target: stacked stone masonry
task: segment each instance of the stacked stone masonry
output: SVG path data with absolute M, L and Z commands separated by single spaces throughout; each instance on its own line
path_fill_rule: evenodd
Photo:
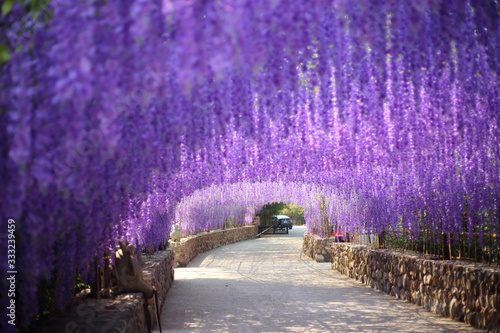
M 82 300 L 72 306 L 38 327 L 36 332 L 50 333 L 55 332 L 88 332 L 103 333 L 107 332 L 120 333 L 147 333 L 147 317 L 144 308 L 145 297 L 140 293 L 118 295 L 112 299 L 88 299 Z M 174 280 L 174 266 L 184 266 L 200 253 L 225 245 L 255 237 L 257 233 L 257 226 L 246 227 L 215 231 L 203 233 L 183 239 L 177 243 L 171 243 L 171 248 L 152 255 L 141 255 L 144 279 L 153 285 L 157 291 L 159 307 L 160 310 L 165 303 L 167 293 Z M 157 326 L 156 316 L 153 299 L 149 299 L 148 304 L 148 314 L 153 328 Z
M 175 267 L 184 267 L 199 254 L 216 248 L 225 245 L 249 239 L 255 238 L 257 233 L 257 226 L 246 226 L 244 227 L 206 232 L 184 238 L 182 238 L 180 242 L 170 242 L 170 248 L 175 252 Z
M 34 328 L 34 332 L 41 333 L 66 332 L 87 332 L 106 333 L 110 332 L 117 333 L 148 333 L 146 325 L 144 306 L 144 296 L 140 293 L 132 293 L 130 294 L 122 294 L 113 299 L 85 299 L 76 304 L 70 309 L 65 310 L 52 318 L 48 321 L 41 323 Z
M 303 243 L 303 252 L 308 256 L 318 262 L 329 262 L 331 259 L 331 248 L 332 244 L 336 242 L 336 238 L 321 238 L 317 235 L 305 233 Z
M 375 250 L 363 245 L 352 243 L 330 243 L 332 268 L 373 288 L 386 292 L 391 295 L 418 305 L 434 312 L 491 332 L 500 333 L 500 268 L 480 264 L 451 261 L 430 260 L 413 255 L 387 250 Z M 307 246 L 309 252 L 312 246 Z
M 154 286 L 157 292 L 158 304 L 160 312 L 166 301 L 166 295 L 174 280 L 174 271 L 173 267 L 174 263 L 174 253 L 170 248 L 165 251 L 161 251 L 151 255 L 144 255 L 142 256 L 144 280 Z M 148 308 L 151 319 L 152 327 L 157 327 L 157 321 L 153 298 L 148 300 Z
M 144 308 L 145 299 L 142 293 L 132 293 L 128 294 L 121 294 L 111 299 L 104 298 L 98 299 L 85 299 L 75 303 L 70 307 L 37 327 L 36 332 L 46 333 L 59 332 L 130 333 L 148 333 L 146 315 Z M 142 256 L 144 279 L 156 288 L 158 294 L 159 310 L 164 306 L 167 293 L 173 282 L 174 276 L 173 264 L 174 254 L 170 249 L 152 255 Z M 148 302 L 148 313 L 153 327 L 157 327 L 154 302 L 151 298 Z

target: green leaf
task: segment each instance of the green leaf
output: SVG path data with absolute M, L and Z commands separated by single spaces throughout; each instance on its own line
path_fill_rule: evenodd
M 3 16 L 6 16 L 10 11 L 15 0 L 7 0 L 2 4 L 1 11 Z
M 8 61 L 9 60 L 11 56 L 6 45 L 0 44 L 0 63 L 4 63 Z
M 1 51 L 0 54 L 0 62 L 4 63 L 8 61 L 9 61 L 11 56 L 10 55 L 7 51 Z

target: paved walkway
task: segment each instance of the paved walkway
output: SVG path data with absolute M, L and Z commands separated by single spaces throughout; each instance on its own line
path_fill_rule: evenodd
M 187 267 L 175 269 L 175 281 L 167 296 L 161 317 L 163 332 L 420 332 L 484 332 L 429 312 L 421 308 L 365 286 L 332 270 L 329 263 L 316 263 L 302 253 L 302 235 L 306 228 L 294 227 L 288 235 L 271 235 L 226 246 L 199 255 Z

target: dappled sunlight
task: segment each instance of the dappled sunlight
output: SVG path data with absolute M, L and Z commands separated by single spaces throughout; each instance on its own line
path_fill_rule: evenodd
M 162 327 L 168 332 L 395 332 L 481 332 L 465 325 L 433 314 L 415 306 L 363 285 L 330 269 L 330 263 L 318 263 L 307 257 L 301 252 L 303 228 L 293 229 L 290 234 L 245 241 L 223 247 L 201 254 L 186 267 L 174 270 L 176 279 L 168 295 L 162 314 Z

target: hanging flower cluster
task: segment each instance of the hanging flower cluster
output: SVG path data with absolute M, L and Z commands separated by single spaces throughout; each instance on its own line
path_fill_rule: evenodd
M 304 206 L 309 231 L 324 234 L 321 224 L 325 216 L 345 231 L 360 227 L 381 231 L 384 227 L 415 232 L 422 226 L 439 232 L 500 233 L 500 29 L 499 4 L 494 0 L 409 1 L 345 0 L 324 1 L 266 0 L 155 1 L 133 0 L 98 2 L 53 0 L 53 17 L 34 24 L 28 39 L 13 44 L 11 59 L 0 66 L 0 166 L 1 226 L 5 230 L 8 217 L 16 220 L 18 232 L 19 295 L 28 300 L 21 306 L 27 320 L 37 311 L 36 296 L 37 282 L 57 271 L 57 297 L 60 305 L 69 298 L 76 267 L 84 276 L 89 263 L 122 238 L 152 250 L 167 239 L 173 222 L 179 220 L 186 234 L 221 227 L 228 217 L 249 224 L 251 215 L 269 201 L 293 202 Z M 0 40 L 19 41 L 27 18 L 18 1 L 4 17 L 6 22 Z

